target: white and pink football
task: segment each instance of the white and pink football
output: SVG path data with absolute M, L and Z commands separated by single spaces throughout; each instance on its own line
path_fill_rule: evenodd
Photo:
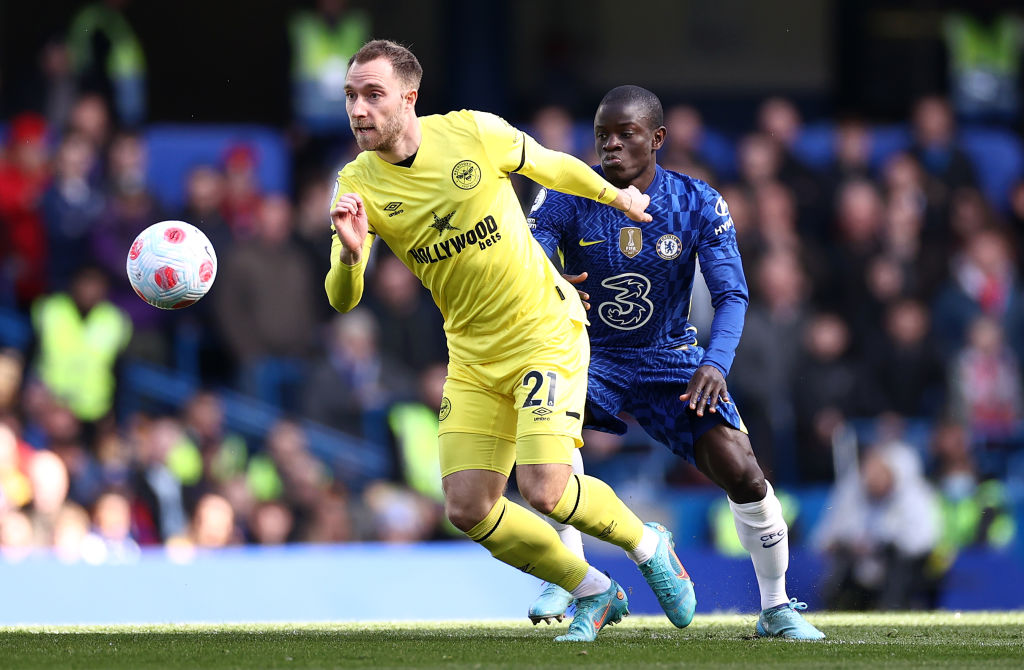
M 129 280 L 136 293 L 149 304 L 162 309 L 179 309 L 195 303 L 207 293 L 214 282 L 217 270 L 217 257 L 212 245 L 204 233 L 193 225 L 180 221 L 163 221 L 149 226 L 138 235 L 129 250 L 126 266 Z

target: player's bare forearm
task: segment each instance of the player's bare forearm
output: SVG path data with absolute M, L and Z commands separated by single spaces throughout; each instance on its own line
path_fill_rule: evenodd
M 695 411 L 698 416 L 703 416 L 705 409 L 712 413 L 717 413 L 717 406 L 720 401 L 726 404 L 730 402 L 725 378 L 722 372 L 715 366 L 706 364 L 698 367 L 687 386 L 685 393 L 680 396 L 681 401 L 688 403 L 690 409 Z

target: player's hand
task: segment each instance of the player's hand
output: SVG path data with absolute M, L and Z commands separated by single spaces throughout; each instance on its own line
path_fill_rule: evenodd
M 362 199 L 357 193 L 345 193 L 340 196 L 335 207 L 331 212 L 331 219 L 342 246 L 340 254 L 340 261 L 347 265 L 354 265 L 360 262 L 364 243 L 368 232 L 368 222 Z
M 630 185 L 625 189 L 620 189 L 617 198 L 612 204 L 626 214 L 628 218 L 636 222 L 648 222 L 652 221 L 651 215 L 645 212 L 650 203 L 650 196 L 641 192 L 634 185 Z
M 579 284 L 586 280 L 588 277 L 588 272 L 584 272 L 576 275 L 564 274 L 562 275 L 565 280 L 574 285 Z M 581 289 L 577 289 L 581 300 L 586 310 L 589 310 L 591 306 L 589 302 L 588 303 L 590 295 Z
M 717 413 L 718 402 L 730 403 L 725 378 L 719 369 L 711 365 L 703 365 L 698 368 L 691 379 L 684 394 L 680 395 L 680 400 L 689 403 L 689 409 L 696 411 L 697 416 L 704 416 L 705 407 L 710 413 Z

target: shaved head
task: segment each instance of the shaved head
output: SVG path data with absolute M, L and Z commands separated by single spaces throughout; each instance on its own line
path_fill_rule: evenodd
M 664 125 L 664 114 L 661 101 L 654 93 L 641 87 L 633 85 L 625 85 L 611 89 L 601 101 L 599 107 L 616 105 L 621 107 L 634 106 L 639 113 L 639 117 L 643 119 L 651 130 L 656 129 Z

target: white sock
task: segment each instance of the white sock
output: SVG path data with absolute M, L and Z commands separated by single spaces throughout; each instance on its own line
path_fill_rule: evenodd
M 635 550 L 625 552 L 638 566 L 651 558 L 655 553 L 657 549 L 660 536 L 649 527 L 644 524 L 642 537 Z
M 574 598 L 578 598 L 596 595 L 607 591 L 611 585 L 611 580 L 607 575 L 590 566 L 587 573 L 580 584 L 570 592 Z
M 785 584 L 785 574 L 788 568 L 789 557 L 788 544 L 788 527 L 783 517 L 781 506 L 770 483 L 766 481 L 767 492 L 765 498 L 757 502 L 738 504 L 730 499 L 729 504 L 732 510 L 736 529 L 741 543 L 751 556 L 760 592 L 761 608 L 765 609 L 789 602 Z
M 579 530 L 572 526 L 567 524 L 562 524 L 552 521 L 553 526 L 557 532 L 562 543 L 578 557 L 585 560 L 582 534 Z M 584 474 L 582 455 L 580 449 L 572 449 L 572 460 L 573 472 L 577 474 Z

